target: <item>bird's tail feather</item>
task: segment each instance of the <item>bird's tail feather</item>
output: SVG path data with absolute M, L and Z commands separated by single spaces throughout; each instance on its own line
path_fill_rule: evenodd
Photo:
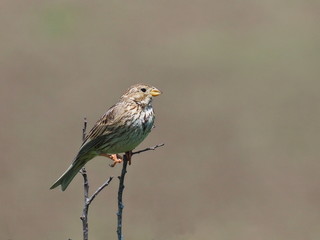
M 86 163 L 87 161 L 83 159 L 76 159 L 71 165 L 63 174 L 50 188 L 51 189 L 53 189 L 60 185 L 63 192 L 65 190 L 76 175 Z

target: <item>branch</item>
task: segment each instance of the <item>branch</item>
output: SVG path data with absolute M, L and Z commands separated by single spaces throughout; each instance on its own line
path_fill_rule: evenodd
M 85 167 L 83 167 L 80 171 L 81 175 L 83 176 L 84 184 L 84 205 L 82 215 L 80 218 L 82 222 L 83 234 L 83 240 L 88 240 L 88 211 L 89 205 L 87 205 L 87 200 L 89 197 L 89 186 L 87 174 Z M 84 141 L 86 137 L 87 120 L 88 119 L 84 118 L 84 123 L 82 131 L 82 140 Z
M 82 215 L 80 218 L 82 222 L 83 234 L 83 240 L 88 240 L 88 215 L 89 207 L 92 202 L 99 193 L 112 181 L 113 177 L 109 177 L 93 194 L 90 198 L 89 195 L 89 185 L 87 173 L 87 172 L 84 166 L 80 171 L 80 172 L 83 177 L 84 185 L 84 203 Z M 82 138 L 84 142 L 86 136 L 87 120 L 88 119 L 84 118 L 84 125 L 82 131 Z
M 128 161 L 130 165 L 132 155 L 137 154 L 148 151 L 157 149 L 158 148 L 164 146 L 164 143 L 153 146 L 154 147 L 149 147 L 145 149 L 134 152 L 130 151 L 131 152 L 126 152 L 123 156 L 123 165 L 121 173 L 121 176 L 118 176 L 119 180 L 118 197 L 118 203 L 117 222 L 117 230 L 118 240 L 123 240 L 122 229 L 123 226 L 122 221 L 122 215 L 124 206 L 123 203 L 123 192 L 125 187 L 124 184 L 125 176 L 127 172 L 127 167 Z
M 111 181 L 112 181 L 113 177 L 109 177 L 105 182 L 105 183 L 100 186 L 90 198 L 88 198 L 88 205 L 92 204 L 91 203 L 100 192 L 107 186 L 108 186 Z
M 87 122 L 86 116 L 84 119 L 84 125 L 82 131 L 82 140 L 84 141 L 86 137 Z
M 117 177 L 119 178 L 118 200 L 118 204 L 117 221 L 117 230 L 118 240 L 123 240 L 122 229 L 122 215 L 123 209 L 124 207 L 122 198 L 123 194 L 123 191 L 125 187 L 124 184 L 125 176 L 127 172 L 127 166 L 129 159 L 128 160 L 127 155 L 126 153 L 123 157 L 123 168 L 122 166 L 121 176 Z
M 82 174 L 84 182 L 84 205 L 82 215 L 80 218 L 82 222 L 83 234 L 83 240 L 88 240 L 88 214 L 89 206 L 87 203 L 87 201 L 89 193 L 89 187 L 88 180 L 87 176 L 86 169 L 83 167 L 80 172 Z
M 151 150 L 155 150 L 160 147 L 164 146 L 164 143 L 160 143 L 162 144 L 158 144 L 152 147 L 145 148 L 145 149 L 134 152 L 132 152 L 132 155 L 139 154 L 143 152 L 150 151 Z
M 155 150 L 160 147 L 164 146 L 163 143 L 134 152 L 130 151 L 131 152 L 126 152 L 123 156 L 123 165 L 121 173 L 119 177 L 118 201 L 117 224 L 117 230 L 118 240 L 123 240 L 122 229 L 122 215 L 124 206 L 123 203 L 123 192 L 125 187 L 124 184 L 125 176 L 127 172 L 127 165 L 131 163 L 131 159 L 132 155 L 142 153 L 148 151 Z M 86 169 L 83 167 L 80 172 L 82 174 L 84 182 L 84 205 L 82 215 L 80 218 L 82 222 L 83 230 L 83 240 L 88 240 L 88 215 L 89 207 L 92 202 L 99 193 L 112 181 L 113 177 L 109 177 L 93 194 L 90 198 L 89 195 L 89 185 L 87 173 Z M 82 138 L 84 142 L 86 136 L 87 120 L 88 119 L 84 118 L 84 125 L 82 131 Z

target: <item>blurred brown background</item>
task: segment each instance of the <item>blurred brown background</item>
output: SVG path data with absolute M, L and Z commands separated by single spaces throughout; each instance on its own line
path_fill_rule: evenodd
M 58 190 L 49 191 L 49 187 L 67 168 L 80 146 L 83 116 L 88 118 L 90 127 L 119 97 L 131 84 L 142 82 L 156 86 L 165 93 L 153 102 L 157 115 L 155 130 L 139 148 L 165 143 L 163 148 L 134 157 L 126 179 L 124 219 L 124 232 L 126 239 L 136 240 L 247 239 L 288 239 L 293 240 L 320 239 L 320 191 L 319 134 L 320 110 L 319 106 L 320 42 L 320 1 L 199 1 L 181 0 L 159 1 L 42 1 L 2 0 L 0 4 L 0 65 L 1 81 L 0 98 L 1 102 L 0 235 L 0 239 L 82 239 L 80 216 L 82 209 L 82 178 L 77 176 L 65 193 Z M 89 211 L 90 239 L 116 239 L 116 194 L 118 183 L 116 177 L 109 187 L 98 196 Z M 87 166 L 92 191 L 110 176 L 118 176 L 122 167 L 108 168 L 109 160 L 97 158 Z

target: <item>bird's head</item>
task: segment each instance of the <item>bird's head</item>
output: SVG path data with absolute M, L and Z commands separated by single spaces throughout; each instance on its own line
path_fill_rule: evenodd
M 125 99 L 129 99 L 139 104 L 139 105 L 146 106 L 152 103 L 152 98 L 161 94 L 161 91 L 154 87 L 143 84 L 137 84 L 132 86 L 127 90 L 127 92 L 120 98 Z

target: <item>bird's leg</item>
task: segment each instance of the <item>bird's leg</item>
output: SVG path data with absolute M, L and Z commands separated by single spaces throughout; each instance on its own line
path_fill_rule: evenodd
M 130 165 L 131 165 L 132 151 L 129 151 L 125 153 L 126 158 L 129 164 Z
M 114 161 L 111 165 L 110 163 L 110 167 L 114 167 L 117 163 L 121 163 L 122 161 L 122 157 L 118 154 L 100 154 L 100 156 L 108 157 L 109 158 Z

